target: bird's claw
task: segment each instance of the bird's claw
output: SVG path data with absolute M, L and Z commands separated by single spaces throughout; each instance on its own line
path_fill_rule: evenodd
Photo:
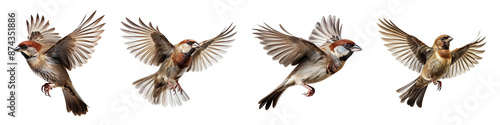
M 434 83 L 433 84 L 438 86 L 437 90 L 440 91 L 442 87 L 442 82 L 440 81 L 435 81 L 431 76 L 430 81 L 430 82 Z
M 50 90 L 52 90 L 53 86 L 52 88 L 53 85 L 49 83 L 45 83 L 47 84 L 42 85 L 41 89 L 43 93 L 47 96 L 51 97 L 49 91 Z
M 437 83 L 434 83 L 436 85 L 437 84 L 438 87 L 437 90 L 440 91 L 442 87 L 442 85 L 441 81 L 437 81 Z
M 312 87 L 308 85 L 303 85 L 307 90 L 308 88 L 308 92 L 302 94 L 305 95 L 307 97 L 309 97 L 313 95 L 314 95 L 315 91 L 316 90 Z
M 169 82 L 168 81 L 167 87 L 174 91 L 174 94 L 177 94 L 176 88 L 178 88 L 179 92 L 182 92 L 183 91 L 180 85 L 178 84 L 174 86 L 174 85 Z

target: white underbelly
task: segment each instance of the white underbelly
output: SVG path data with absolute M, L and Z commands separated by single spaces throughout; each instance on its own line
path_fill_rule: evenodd
M 327 74 L 326 71 L 326 65 L 324 60 L 322 60 L 315 63 L 307 63 L 301 64 L 295 68 L 297 68 L 297 69 L 295 74 L 291 76 L 289 80 L 295 81 L 295 83 L 300 85 L 316 83 L 317 82 L 319 82 L 331 76 L 331 74 Z

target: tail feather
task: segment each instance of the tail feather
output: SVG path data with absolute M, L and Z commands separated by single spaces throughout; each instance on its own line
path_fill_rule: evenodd
M 158 75 L 159 74 L 155 73 L 153 74 L 145 77 L 138 80 L 134 82 L 135 88 L 139 89 L 139 93 L 144 95 L 143 96 L 143 97 L 153 104 L 158 105 L 160 104 L 166 107 L 166 106 L 170 105 L 170 106 L 174 107 L 178 105 L 181 106 L 183 101 L 184 102 L 185 102 L 189 100 L 189 96 L 186 94 L 184 90 L 179 87 L 181 86 L 177 86 L 173 89 L 172 89 L 166 85 L 169 83 L 164 83 L 156 81 L 155 79 Z
M 422 79 L 419 77 L 408 84 L 404 86 L 397 90 L 398 93 L 404 92 L 400 95 L 401 103 L 402 103 L 406 101 L 407 98 L 407 104 L 413 107 L 415 104 L 416 103 L 418 107 L 422 107 L 423 100 L 427 87 L 427 85 L 423 86 L 419 86 L 415 83 L 417 83 L 424 79 Z
M 260 104 L 259 109 L 261 109 L 265 104 L 265 109 L 268 110 L 272 104 L 273 109 L 275 107 L 280 97 L 285 90 L 286 89 L 277 89 L 279 90 L 275 90 L 269 94 L 265 97 L 260 100 L 259 103 Z
M 265 106 L 265 109 L 268 110 L 271 106 L 271 104 L 273 108 L 275 107 L 280 97 L 286 89 L 292 85 L 294 84 L 287 84 L 288 79 L 289 78 L 285 79 L 283 83 L 275 89 L 269 94 L 263 98 L 258 102 L 259 106 L 259 110 L 260 109 Z
M 72 113 L 76 116 L 77 114 L 78 116 L 85 115 L 88 111 L 88 105 L 83 101 L 74 88 L 71 84 L 67 84 L 69 85 L 64 86 L 64 88 L 62 89 L 64 96 L 66 104 L 67 112 L 74 112 Z

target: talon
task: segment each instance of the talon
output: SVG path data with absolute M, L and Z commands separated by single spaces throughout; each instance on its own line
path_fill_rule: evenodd
M 437 86 L 438 86 L 437 90 L 440 91 L 442 87 L 442 85 L 441 81 L 437 81 Z
M 51 89 L 53 88 L 51 83 L 47 83 L 43 85 L 42 85 L 41 89 L 42 87 L 42 92 L 47 96 L 51 97 L 49 91 L 49 90 L 53 90 Z
M 430 78 L 430 82 L 434 83 L 433 84 L 438 86 L 437 90 L 440 91 L 442 87 L 442 82 L 440 81 L 435 81 L 431 76 Z
M 307 90 L 308 88 L 308 92 L 302 94 L 305 95 L 307 97 L 308 97 L 312 96 L 315 92 L 315 89 L 312 87 L 308 85 L 301 85 L 304 86 Z
M 177 84 L 176 88 L 178 88 L 179 92 L 182 92 L 183 90 L 181 86 L 179 85 L 181 84 Z
M 177 94 L 176 88 L 178 88 L 176 87 L 180 85 L 178 85 L 174 86 L 173 84 L 168 81 L 166 82 L 168 83 L 167 86 L 170 90 L 173 90 L 174 94 Z

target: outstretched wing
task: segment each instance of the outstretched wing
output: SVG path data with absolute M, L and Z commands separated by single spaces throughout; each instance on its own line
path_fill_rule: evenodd
M 43 15 L 41 18 L 40 20 L 40 18 L 38 14 L 37 13 L 36 19 L 35 21 L 32 15 L 29 23 L 28 20 L 26 20 L 27 28 L 29 34 L 28 38 L 30 41 L 34 41 L 38 43 L 43 44 L 44 47 L 47 47 L 44 49 L 48 49 L 51 46 L 55 44 L 60 38 L 59 34 L 54 32 L 55 30 L 55 28 L 49 28 L 49 24 L 50 26 L 48 19 L 45 23 L 45 19 Z
M 191 63 L 188 68 L 187 71 L 201 71 L 212 65 L 218 61 L 216 60 L 222 58 L 221 54 L 226 52 L 224 49 L 231 47 L 228 44 L 234 41 L 234 39 L 229 39 L 237 33 L 233 31 L 235 27 L 232 23 L 231 25 L 223 30 L 220 34 L 213 38 L 200 43 L 200 48 L 195 51 L 192 55 L 192 59 Z
M 334 16 L 332 17 L 330 14 L 327 21 L 323 16 L 321 22 L 317 22 L 315 27 L 312 32 L 309 38 L 309 40 L 317 45 L 321 45 L 325 43 L 332 43 L 336 41 L 341 39 L 341 35 L 342 25 L 340 25 L 340 19 L 339 19 Z
M 101 38 L 100 34 L 105 30 L 101 30 L 105 23 L 98 23 L 103 19 L 104 15 L 92 22 L 91 21 L 94 16 L 96 12 L 95 12 L 87 19 L 84 17 L 80 25 L 71 33 L 60 40 L 44 53 L 48 56 L 55 59 L 60 61 L 60 62 L 66 69 L 70 70 L 87 62 L 87 60 L 91 57 L 90 53 L 94 52 L 94 48 L 97 44 L 97 41 Z
M 406 33 L 395 25 L 392 21 L 384 19 L 383 21 L 379 19 L 379 21 L 382 23 L 377 25 L 383 30 L 378 32 L 387 37 L 381 38 L 387 42 L 385 45 L 392 54 L 398 60 L 406 66 L 411 69 L 417 72 L 420 72 L 427 59 L 433 52 L 432 48 L 426 45 L 415 37 Z
M 129 24 L 122 22 L 126 29 L 120 29 L 124 32 L 128 34 L 122 37 L 132 40 L 125 43 L 130 46 L 127 48 L 133 54 L 146 64 L 158 66 L 159 65 L 171 56 L 172 52 L 173 54 L 174 47 L 163 34 L 159 31 L 158 27 L 154 28 L 150 21 L 149 26 L 143 23 L 143 21 L 139 18 L 140 25 L 136 24 L 127 18 L 126 19 Z
M 268 51 L 267 55 L 272 55 L 274 60 L 279 60 L 279 63 L 285 66 L 292 65 L 296 65 L 308 54 L 316 52 L 322 55 L 327 55 L 315 45 L 307 40 L 293 36 L 289 33 L 280 25 L 280 27 L 286 34 L 280 32 L 276 30 L 265 24 L 265 26 L 259 25 L 262 29 L 253 29 L 258 31 L 254 33 L 258 38 L 262 40 L 261 44 L 264 45 L 264 49 Z
M 470 68 L 474 67 L 475 64 L 478 64 L 478 60 L 482 59 L 483 58 L 477 55 L 482 53 L 486 50 L 477 50 L 486 44 L 482 42 L 485 38 L 484 36 L 483 38 L 479 38 L 475 41 L 460 48 L 455 49 L 451 52 L 452 58 L 451 66 L 450 67 L 446 73 L 444 74 L 443 78 L 451 78 L 466 72 L 470 70 Z

